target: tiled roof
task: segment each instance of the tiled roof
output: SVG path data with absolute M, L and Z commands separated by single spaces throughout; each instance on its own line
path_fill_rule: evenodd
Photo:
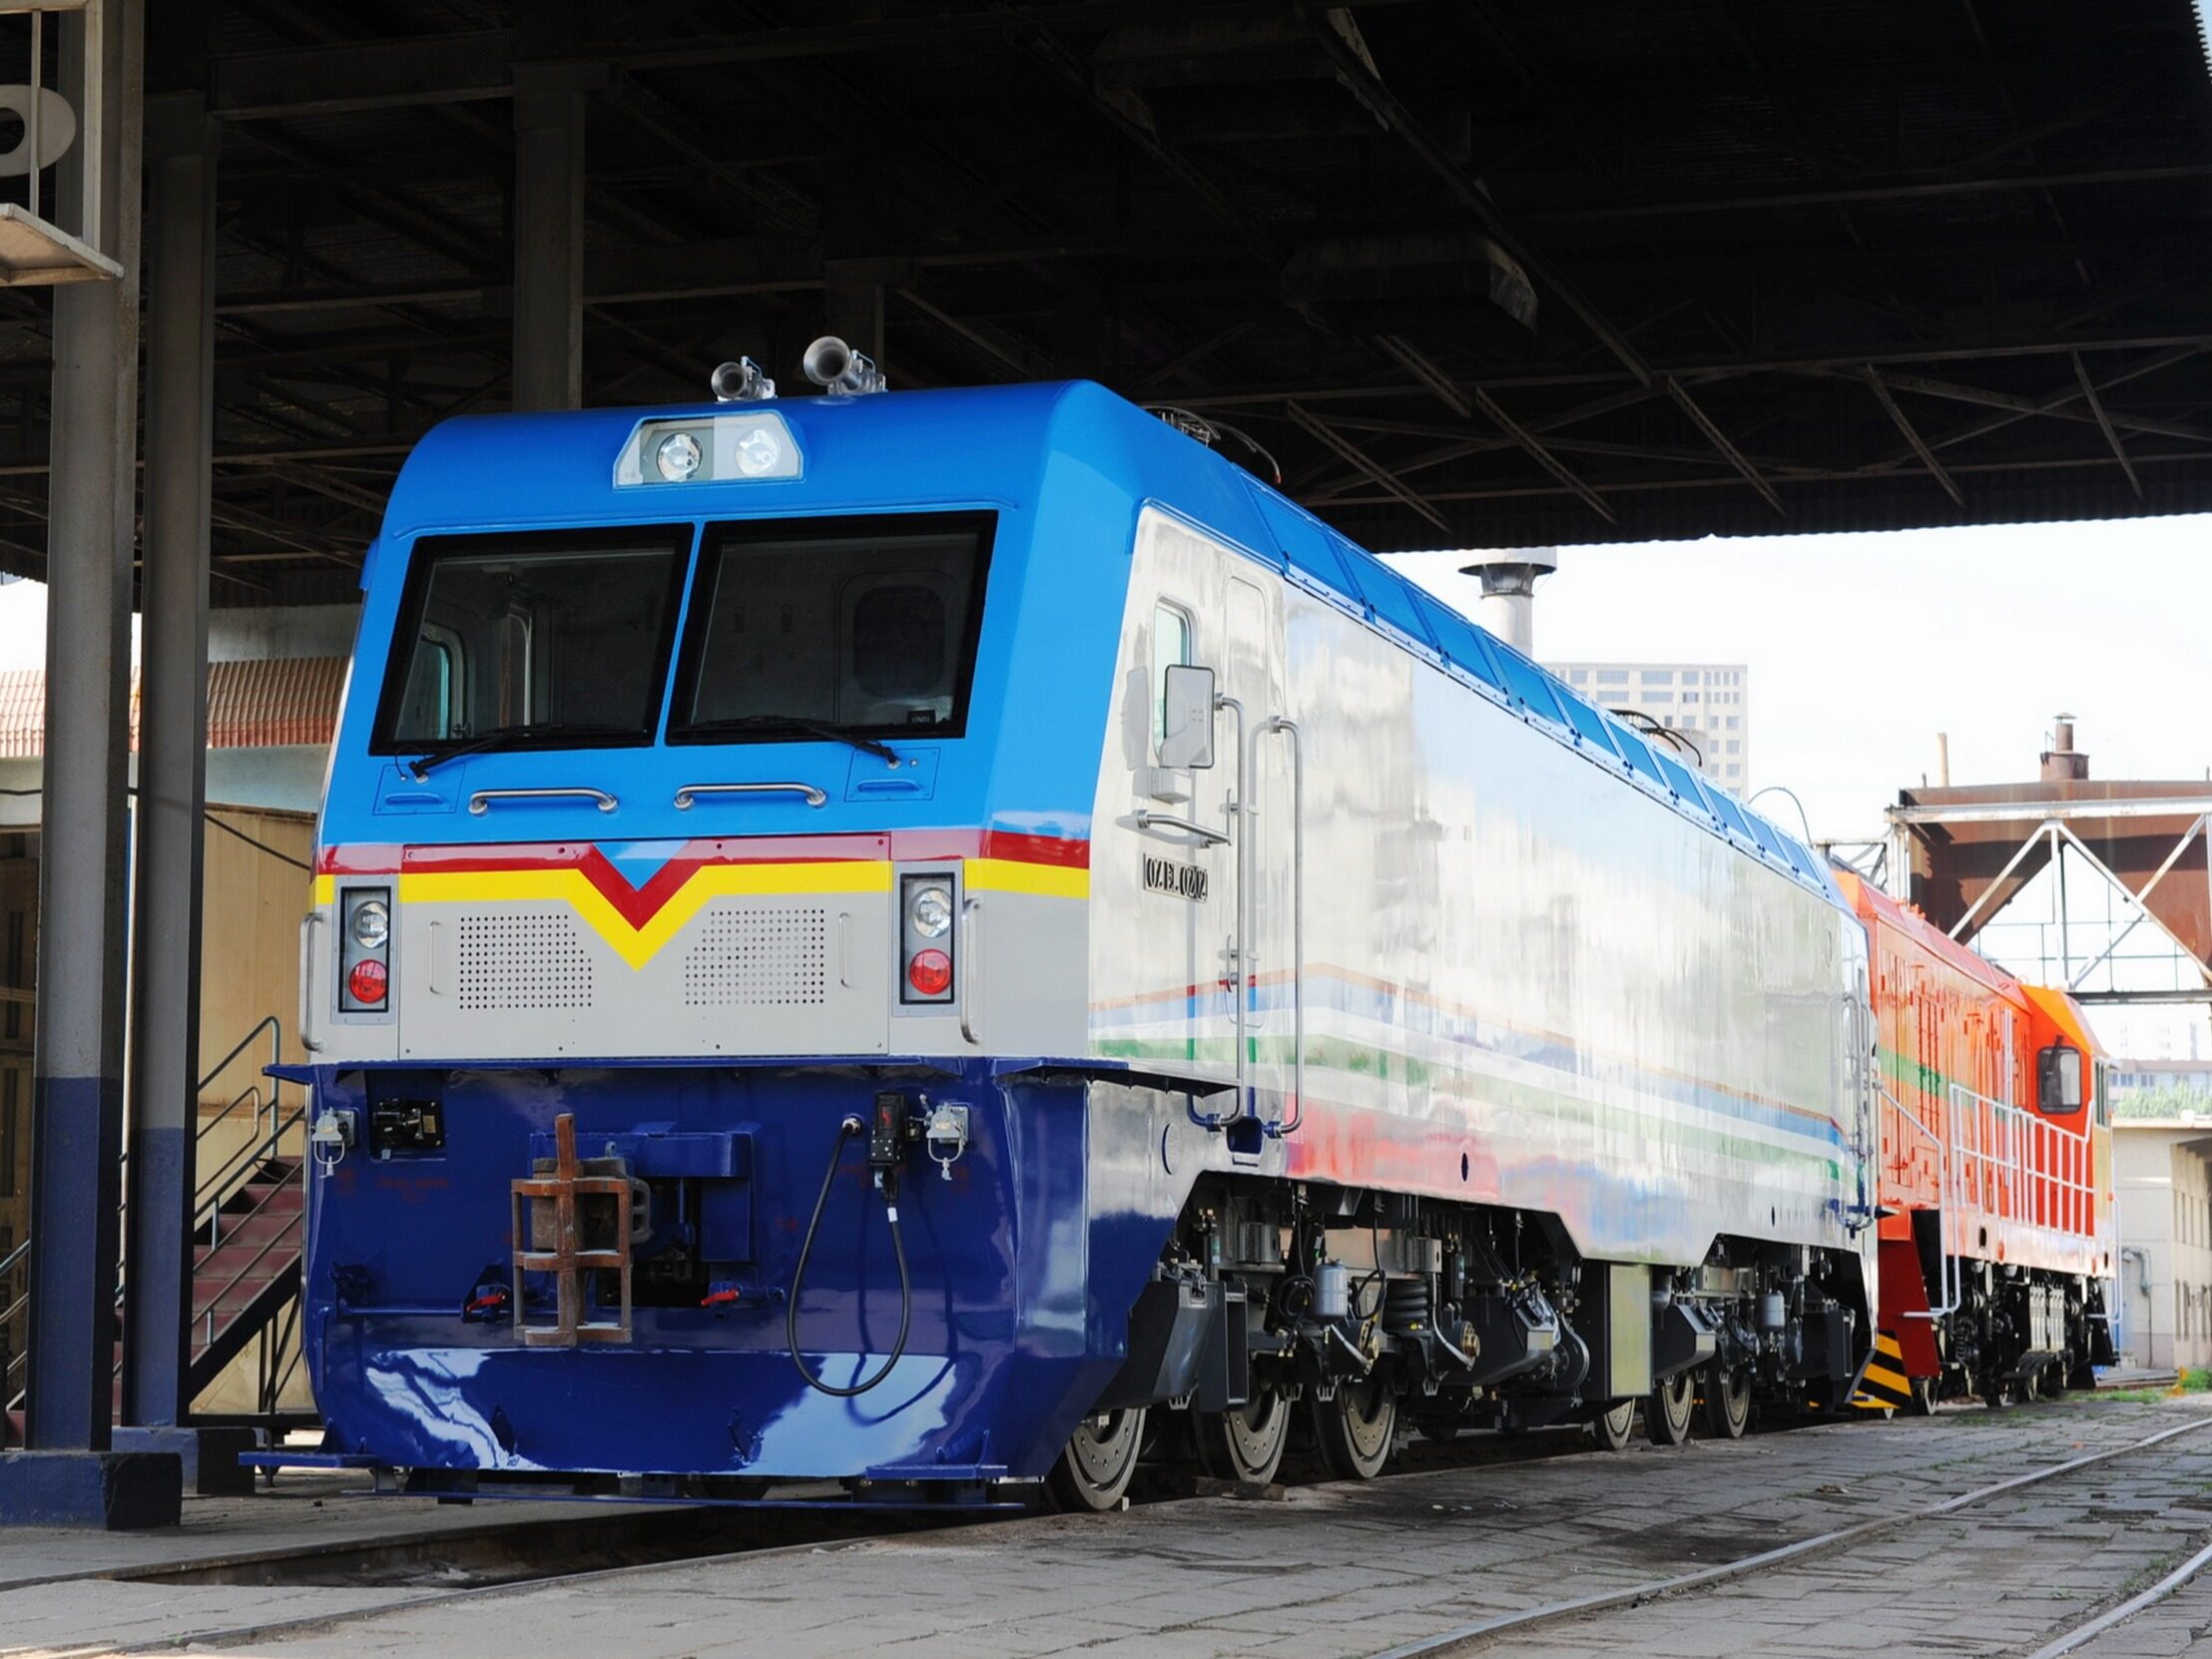
M 342 657 L 218 662 L 211 665 L 209 687 L 209 747 L 215 750 L 328 744 L 332 737 L 347 663 Z M 43 754 L 45 683 L 44 670 L 0 671 L 0 759 L 35 759 Z M 139 692 L 134 674 L 130 711 L 133 744 L 136 748 L 139 719 Z

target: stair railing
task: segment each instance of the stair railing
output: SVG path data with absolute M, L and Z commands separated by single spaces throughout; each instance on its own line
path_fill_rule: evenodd
M 271 1076 L 266 1098 L 259 1083 L 250 1085 L 195 1131 L 196 1147 L 248 1100 L 252 1100 L 256 1137 L 226 1160 L 214 1175 L 200 1180 L 194 1196 L 192 1230 L 196 1238 L 203 1226 L 209 1229 L 209 1244 L 217 1244 L 222 1208 L 271 1160 L 280 1155 L 283 1136 L 303 1125 L 306 1110 L 299 1106 L 286 1117 L 281 1108 L 281 1079 Z M 266 1034 L 269 1044 L 268 1065 L 281 1064 L 281 1021 L 276 1014 L 265 1015 L 197 1082 L 194 1101 Z M 21 1407 L 25 1395 L 13 1384 L 28 1361 L 28 1345 L 12 1356 L 0 1378 L 0 1393 L 9 1409 Z M 8 1273 L 26 1257 L 34 1241 L 28 1235 L 0 1264 L 0 1292 L 4 1292 Z M 29 1286 L 0 1312 L 0 1330 L 24 1315 L 28 1308 Z M 127 1264 L 118 1260 L 117 1307 L 123 1304 Z M 119 1167 L 127 1174 L 128 1148 L 119 1157 Z

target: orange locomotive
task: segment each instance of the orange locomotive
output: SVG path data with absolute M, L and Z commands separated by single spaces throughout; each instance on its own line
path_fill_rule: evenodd
M 1942 1395 L 1974 1392 L 1991 1403 L 2094 1382 L 2089 1367 L 2113 1361 L 2105 1294 L 2115 1252 L 2111 1134 L 2104 1059 L 2077 1006 L 2062 990 L 2023 985 L 1856 876 L 1839 871 L 1838 880 L 1870 931 L 1880 1105 L 1880 1334 L 1862 1385 L 1862 1403 L 1928 1410 Z

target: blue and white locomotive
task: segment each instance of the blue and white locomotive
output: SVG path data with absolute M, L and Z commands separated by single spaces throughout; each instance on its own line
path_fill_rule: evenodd
M 876 1496 L 978 1496 L 1045 1479 L 1063 1503 L 1112 1505 L 1145 1448 L 1264 1481 L 1298 1433 L 1343 1474 L 1375 1474 L 1406 1434 L 1585 1419 L 1618 1444 L 1640 1402 L 1654 1437 L 1679 1440 L 1699 1399 L 1716 1430 L 1740 1433 L 1754 1396 L 1843 1403 L 1873 1332 L 1866 936 L 1812 852 L 1201 443 L 1091 383 L 891 394 L 848 374 L 828 396 L 454 420 L 406 461 L 375 548 L 320 830 L 302 989 L 315 1113 L 304 1341 L 331 1450 L 451 1491 L 497 1472 L 566 1473 L 585 1486 L 748 1498 L 828 1479 Z

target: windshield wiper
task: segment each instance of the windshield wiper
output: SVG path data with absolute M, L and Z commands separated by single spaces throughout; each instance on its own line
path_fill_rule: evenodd
M 685 728 L 686 735 L 696 736 L 782 730 L 788 730 L 845 744 L 895 765 L 901 757 L 888 744 L 834 723 L 798 715 L 778 714 L 757 714 L 697 722 Z
M 641 738 L 637 728 L 562 722 L 531 722 L 498 727 L 470 737 L 424 746 L 422 755 L 412 762 L 403 763 L 418 783 L 426 780 L 429 768 L 459 757 L 498 749 L 511 743 L 546 738 Z

